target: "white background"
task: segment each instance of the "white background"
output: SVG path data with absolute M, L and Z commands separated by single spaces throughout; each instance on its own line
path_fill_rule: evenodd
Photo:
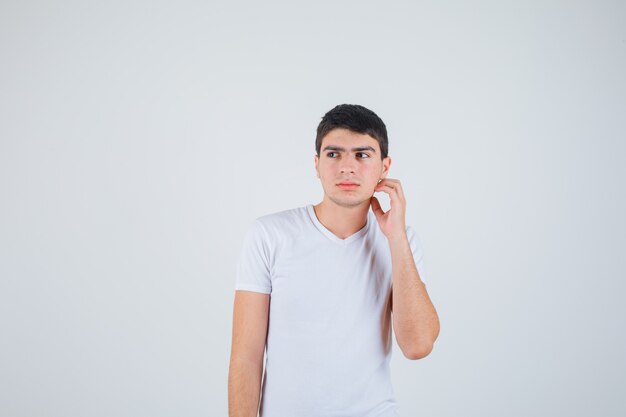
M 0 416 L 226 416 L 227 382 L 235 266 L 245 230 L 261 215 L 321 201 L 323 193 L 313 166 L 315 130 L 324 113 L 339 103 L 361 104 L 375 111 L 387 124 L 392 162 L 390 178 L 401 179 L 407 199 L 407 223 L 415 227 L 424 245 L 429 292 L 441 319 L 441 333 L 431 354 L 420 361 L 408 361 L 394 345 L 393 380 L 402 416 L 625 416 L 623 391 L 626 381 L 625 291 L 626 7 L 622 1 L 264 2 L 86 2 L 61 0 L 52 2 L 2 1 L 0 10 Z

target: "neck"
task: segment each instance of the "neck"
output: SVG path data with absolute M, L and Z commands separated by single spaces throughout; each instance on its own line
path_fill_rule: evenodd
M 348 207 L 339 205 L 332 201 L 324 198 L 324 200 L 313 207 L 316 215 L 321 224 L 323 225 L 340 239 L 344 239 L 352 235 L 360 230 L 366 225 L 368 212 L 370 207 L 370 201 L 365 201 L 358 205 Z

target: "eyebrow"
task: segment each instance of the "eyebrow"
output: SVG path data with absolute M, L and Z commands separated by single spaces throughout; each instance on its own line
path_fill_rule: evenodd
M 351 149 L 352 152 L 366 151 L 370 151 L 374 153 L 376 152 L 374 148 L 370 146 L 364 146 L 360 147 L 356 147 Z M 324 148 L 323 151 L 331 150 L 332 151 L 338 151 L 345 152 L 346 150 L 345 148 L 334 145 L 329 145 Z

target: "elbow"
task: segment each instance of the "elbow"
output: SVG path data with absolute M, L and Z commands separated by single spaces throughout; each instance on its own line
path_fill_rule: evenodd
M 401 349 L 405 357 L 410 360 L 418 360 L 423 358 L 429 355 L 433 349 L 434 345 L 433 343 L 423 344 L 417 345 L 408 349 Z
M 430 328 L 428 333 L 420 332 L 416 332 L 412 335 L 410 337 L 401 339 L 397 338 L 398 343 L 405 357 L 411 360 L 419 360 L 429 355 L 433 350 L 435 341 L 436 341 L 439 335 L 439 322 L 437 318 L 436 326 Z M 398 336 L 397 332 L 395 336 Z

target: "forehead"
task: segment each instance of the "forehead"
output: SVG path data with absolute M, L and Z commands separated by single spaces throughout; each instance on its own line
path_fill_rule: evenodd
M 377 140 L 367 134 L 355 132 L 344 128 L 335 128 L 328 133 L 323 139 L 321 145 L 321 151 L 327 146 L 334 146 L 332 145 L 343 147 L 347 149 L 355 147 L 364 147 L 369 146 L 373 147 L 378 154 L 381 151 Z

